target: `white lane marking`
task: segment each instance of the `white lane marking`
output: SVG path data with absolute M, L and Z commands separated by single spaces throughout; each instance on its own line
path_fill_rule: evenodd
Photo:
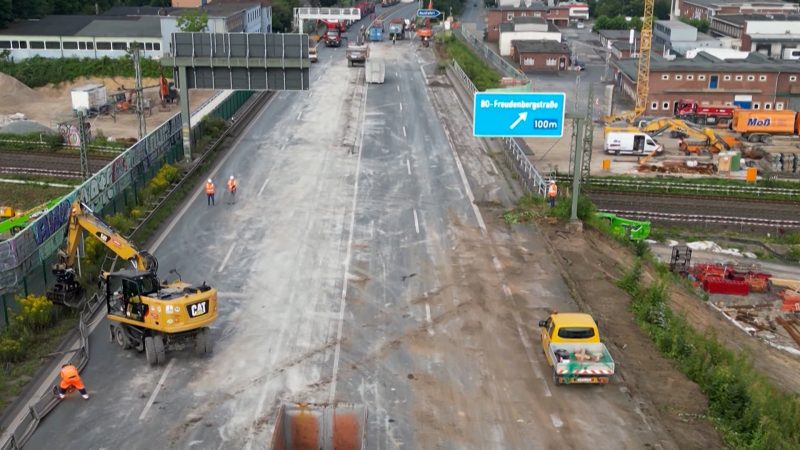
M 302 116 L 302 112 L 303 114 L 302 110 L 298 115 L 296 120 L 300 121 Z
M 399 93 L 400 91 L 400 86 L 398 85 L 396 85 L 396 88 Z
M 413 211 L 414 219 L 414 223 L 416 232 L 418 235 L 420 231 L 419 226 L 418 215 L 416 209 L 414 209 Z
M 309 98 L 313 96 L 313 91 L 309 91 L 309 95 L 308 96 Z
M 551 414 L 550 417 L 552 423 L 555 428 L 561 428 L 563 425 L 563 421 L 555 414 Z
M 270 180 L 268 177 L 262 185 L 257 195 L 260 197 L 267 186 Z
M 231 245 L 230 249 L 229 250 L 223 260 L 218 270 L 218 273 L 221 273 L 229 260 L 232 254 L 235 247 L 235 245 Z
M 525 349 L 526 356 L 533 370 L 535 376 L 542 381 L 543 388 L 545 397 L 551 397 L 552 394 L 542 373 L 534 358 L 534 354 L 533 347 L 530 342 L 526 333 L 523 328 L 521 319 L 518 313 L 514 312 L 513 314 L 516 323 L 518 334 Z
M 455 145 L 447 129 L 443 127 L 444 132 L 450 145 L 450 148 L 457 166 L 460 177 L 476 219 L 483 234 L 486 234 L 487 231 L 485 223 L 479 209 L 475 203 L 475 199 L 466 176 L 462 163 L 455 149 Z
M 143 410 L 139 417 L 140 421 L 144 419 L 147 413 L 150 409 L 154 403 L 156 397 L 159 392 L 163 386 L 173 366 L 175 359 L 170 359 L 163 373 Z
M 435 331 L 433 330 L 433 326 L 431 316 L 430 306 L 427 302 L 425 305 L 426 315 L 426 320 L 428 324 L 428 334 L 432 336 L 435 335 Z
M 407 137 L 406 127 L 404 126 L 403 125 L 402 129 L 404 137 Z
M 396 71 L 395 73 L 396 77 L 399 77 L 399 72 Z
M 493 256 L 492 259 L 494 267 L 497 271 L 502 271 L 503 267 L 499 260 L 496 256 Z
M 352 245 L 354 233 L 356 209 L 358 194 L 360 167 L 362 156 L 366 120 L 361 120 L 361 131 L 355 175 L 354 189 L 351 206 L 351 217 L 346 256 L 344 263 L 344 277 L 341 295 L 336 344 L 334 355 L 334 360 L 329 398 L 329 403 L 334 403 L 336 390 L 338 370 L 341 350 L 341 339 L 343 331 L 343 324 L 348 284 L 348 276 L 352 253 Z M 367 97 L 369 90 L 365 88 L 362 108 L 366 116 Z
M 502 289 L 506 297 L 510 297 L 512 296 L 512 292 L 510 288 L 506 284 L 502 284 Z
M 400 103 L 399 106 L 400 111 L 404 110 L 403 109 L 403 105 L 404 104 Z
M 408 173 L 408 175 L 411 175 L 411 171 L 410 162 L 407 158 L 406 160 L 406 164 Z
M 162 233 L 150 247 L 148 250 L 151 254 L 155 254 L 156 251 L 187 211 L 194 204 L 201 193 L 205 193 L 203 189 L 197 189 L 194 195 L 185 204 L 178 214 L 174 216 L 172 220 Z M 258 123 L 261 117 L 269 108 L 274 99 L 279 97 L 276 96 L 271 98 L 247 127 L 239 136 L 232 146 L 235 149 L 243 138 L 249 135 L 250 129 Z M 229 157 L 237 152 L 231 151 L 226 153 L 209 175 L 208 178 L 213 178 L 222 167 Z

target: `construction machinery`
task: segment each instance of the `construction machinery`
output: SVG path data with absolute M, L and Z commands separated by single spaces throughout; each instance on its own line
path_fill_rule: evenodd
M 619 217 L 614 214 L 600 212 L 595 214 L 598 218 L 606 220 L 611 228 L 611 232 L 619 237 L 626 238 L 632 241 L 641 241 L 645 239 L 649 236 L 651 228 L 651 223 L 648 221 L 638 221 Z
M 74 201 L 69 215 L 66 247 L 59 252 L 60 262 L 54 265 L 53 271 L 57 279 L 56 286 L 47 293 L 47 298 L 57 304 L 75 306 L 84 290 L 77 278 L 74 268 L 77 262 L 79 242 L 83 232 L 95 237 L 119 258 L 129 263 L 131 268 L 113 272 L 102 272 L 97 285 L 105 299 L 112 340 L 124 349 L 134 348 L 141 352 L 145 352 L 148 363 L 155 365 L 165 362 L 166 351 L 192 346 L 196 352 L 202 354 L 210 352 L 211 346 L 209 327 L 217 318 L 217 290 L 203 283 L 199 286 L 193 286 L 179 279 L 171 283 L 159 280 L 157 274 L 158 264 L 156 258 L 145 251 L 141 251 L 93 213 L 89 207 L 79 201 Z
M 710 153 L 718 153 L 721 151 L 727 151 L 740 144 L 739 140 L 733 136 L 719 134 L 714 128 L 699 128 L 681 119 L 665 118 L 661 118 L 650 122 L 644 125 L 640 130 L 652 136 L 656 136 L 664 132 L 669 131 L 672 137 L 680 138 L 679 148 L 687 155 L 700 153 L 706 151 Z M 684 140 L 686 137 L 699 140 L 694 142 Z
M 364 40 L 364 31 L 362 26 L 362 29 L 357 36 L 357 39 L 355 43 L 348 43 L 346 50 L 346 58 L 348 61 L 348 66 L 352 67 L 356 65 L 365 65 L 369 55 L 369 46 Z
M 742 137 L 750 142 L 755 142 L 770 143 L 773 135 L 797 135 L 800 130 L 800 114 L 794 111 L 788 110 L 751 110 L 737 109 L 734 113 L 730 128 L 734 131 L 740 133 Z
M 606 124 L 622 121 L 629 123 L 633 123 L 638 117 L 646 111 L 649 93 L 649 83 L 651 52 L 653 27 L 653 16 L 655 0 L 643 0 L 643 19 L 640 34 L 640 48 L 638 57 L 635 106 L 633 110 L 623 112 L 615 115 L 607 116 L 604 119 Z
M 62 198 L 58 197 L 47 202 L 25 211 L 19 211 L 9 206 L 0 206 L 0 240 L 5 240 L 22 230 L 33 220 L 37 218 L 42 214 L 52 208 L 60 202 Z
M 707 125 L 719 127 L 725 127 L 729 125 L 733 117 L 733 113 L 737 108 L 732 106 L 710 105 L 700 105 L 697 101 L 689 99 L 681 99 L 675 104 L 674 113 L 677 118 L 700 125 Z

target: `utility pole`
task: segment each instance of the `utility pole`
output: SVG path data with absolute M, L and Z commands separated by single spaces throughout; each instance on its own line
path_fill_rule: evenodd
M 91 175 L 88 160 L 88 144 L 89 138 L 86 127 L 85 116 L 85 111 L 80 108 L 77 112 L 79 137 L 79 144 L 80 164 L 81 178 L 86 181 Z
M 134 43 L 133 50 L 133 58 L 135 73 L 135 90 L 136 100 L 135 105 L 138 118 L 138 136 L 141 141 L 147 134 L 144 107 L 144 102 L 142 82 L 142 76 L 140 54 L 140 48 L 138 43 Z
M 574 149 L 575 159 L 573 174 L 572 200 L 570 222 L 574 223 L 578 222 L 577 210 L 578 206 L 578 201 L 580 193 L 582 159 L 583 153 L 584 122 L 588 119 L 584 118 L 576 118 L 573 122 L 576 131 L 577 129 Z
M 588 182 L 591 169 L 591 162 L 593 142 L 593 125 L 594 97 L 593 84 L 589 82 L 589 87 L 587 103 L 587 116 L 584 125 L 584 133 L 582 145 L 583 153 L 581 171 L 581 180 L 584 182 Z

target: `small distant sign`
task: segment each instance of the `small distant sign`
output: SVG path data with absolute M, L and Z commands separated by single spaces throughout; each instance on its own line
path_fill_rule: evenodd
M 439 10 L 433 9 L 418 9 L 417 12 L 417 16 L 420 17 L 429 18 L 433 18 L 437 17 L 442 14 Z

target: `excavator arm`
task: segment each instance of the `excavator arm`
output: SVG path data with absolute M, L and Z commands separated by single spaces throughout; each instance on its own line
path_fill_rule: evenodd
M 73 267 L 76 261 L 78 246 L 81 234 L 84 231 L 98 239 L 110 250 L 119 257 L 132 263 L 137 270 L 144 272 L 157 272 L 157 259 L 148 253 L 137 249 L 126 239 L 93 213 L 88 206 L 77 200 L 72 204 L 68 225 L 67 243 L 65 251 L 65 262 L 67 267 Z
M 715 152 L 730 150 L 735 140 L 728 140 L 719 135 L 716 130 L 709 128 L 699 128 L 692 125 L 681 119 L 665 118 L 650 121 L 640 129 L 654 137 L 666 131 L 671 131 L 676 132 L 690 138 L 705 141 L 708 147 Z

